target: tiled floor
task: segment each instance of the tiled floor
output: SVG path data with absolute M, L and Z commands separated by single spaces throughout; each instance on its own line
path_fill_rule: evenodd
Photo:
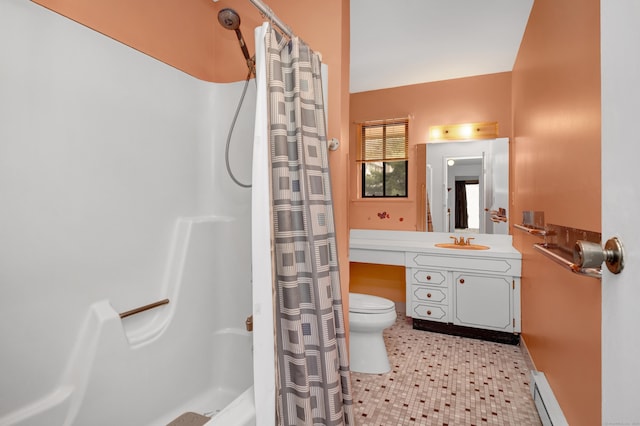
M 399 315 L 395 325 L 385 330 L 384 334 L 392 370 L 386 374 L 372 374 L 352 373 L 352 379 L 356 424 L 362 426 L 437 425 L 503 425 L 524 426 L 541 424 L 530 395 L 529 385 L 530 375 L 525 359 L 518 346 L 508 345 L 417 330 L 413 330 L 403 315 Z

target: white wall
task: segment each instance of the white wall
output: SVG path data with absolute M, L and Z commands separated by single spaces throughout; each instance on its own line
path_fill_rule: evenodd
M 227 176 L 222 157 L 229 124 L 241 90 L 241 83 L 222 85 L 203 82 L 28 1 L 24 0 L 1 0 L 0 5 L 0 269 L 0 416 L 53 388 L 61 374 L 91 303 L 105 299 L 119 312 L 161 299 L 171 239 L 178 217 L 217 214 L 247 219 L 247 231 L 236 238 L 249 241 L 250 190 L 237 188 Z M 232 164 L 241 180 L 249 182 L 255 88 L 253 81 L 232 144 Z M 249 289 L 249 266 L 238 281 Z M 245 255 L 247 266 L 250 261 L 248 246 Z

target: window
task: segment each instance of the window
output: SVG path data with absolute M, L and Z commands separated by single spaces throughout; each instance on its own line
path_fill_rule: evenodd
M 388 120 L 360 124 L 360 151 L 359 160 L 361 164 L 361 185 L 362 189 L 361 196 L 365 198 L 394 197 L 407 197 L 408 155 L 408 119 Z

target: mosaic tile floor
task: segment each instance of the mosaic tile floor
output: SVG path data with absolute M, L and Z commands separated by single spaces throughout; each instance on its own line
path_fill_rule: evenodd
M 396 323 L 385 331 L 384 335 L 392 371 L 385 374 L 372 374 L 352 373 L 352 379 L 356 424 L 362 426 L 446 425 L 509 425 L 518 426 L 541 425 L 531 397 L 529 387 L 530 373 L 520 348 L 516 346 L 422 331 L 413 329 L 405 317 L 399 314 Z

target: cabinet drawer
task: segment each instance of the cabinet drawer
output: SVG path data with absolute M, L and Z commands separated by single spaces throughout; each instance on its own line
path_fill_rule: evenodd
M 412 317 L 417 318 L 435 321 L 444 322 L 448 322 L 448 310 L 447 306 L 436 306 L 423 303 L 415 302 L 412 305 L 413 309 L 413 313 Z
M 417 285 L 412 285 L 412 301 L 415 305 L 420 302 L 426 302 L 440 304 L 447 304 L 447 288 L 430 287 Z
M 446 286 L 447 282 L 446 277 L 446 272 L 423 269 L 412 268 L 411 272 L 412 278 L 412 283 L 433 285 L 442 286 Z

